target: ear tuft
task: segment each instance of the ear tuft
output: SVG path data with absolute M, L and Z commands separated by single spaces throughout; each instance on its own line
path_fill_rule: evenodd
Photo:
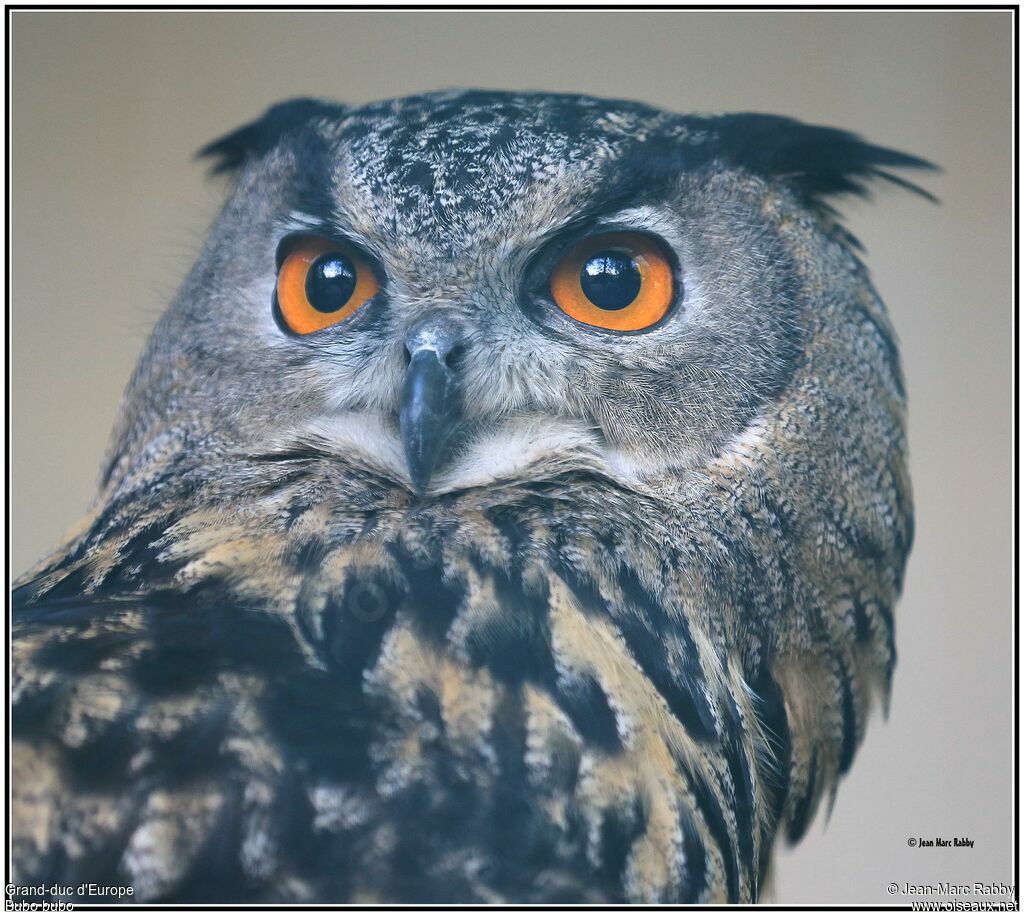
M 845 195 L 867 197 L 873 181 L 882 180 L 899 186 L 936 203 L 936 198 L 925 189 L 892 173 L 889 169 L 911 169 L 938 170 L 933 163 L 915 156 L 868 143 L 856 134 L 834 128 L 814 126 L 786 117 L 751 113 L 722 116 L 718 123 L 720 146 L 726 159 L 765 178 L 784 181 L 818 211 L 831 216 L 835 213 L 826 198 Z
M 261 157 L 277 144 L 284 135 L 319 117 L 337 118 L 344 110 L 343 106 L 311 98 L 297 98 L 276 104 L 268 109 L 262 117 L 206 145 L 196 154 L 198 158 L 212 158 L 211 173 L 218 174 L 237 171 L 249 161 Z

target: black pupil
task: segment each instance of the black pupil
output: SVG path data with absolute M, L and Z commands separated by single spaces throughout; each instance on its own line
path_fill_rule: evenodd
M 315 310 L 325 313 L 332 313 L 344 307 L 350 299 L 354 291 L 356 283 L 356 268 L 349 259 L 340 253 L 334 252 L 321 255 L 310 265 L 305 284 L 307 299 Z
M 581 272 L 580 281 L 583 292 L 594 305 L 604 310 L 619 310 L 627 307 L 635 300 L 640 290 L 642 279 L 641 274 L 634 260 L 624 253 L 609 250 L 598 252 L 589 257 Z

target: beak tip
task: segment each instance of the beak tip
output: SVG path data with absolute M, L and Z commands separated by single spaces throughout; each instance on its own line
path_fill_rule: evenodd
M 412 490 L 414 494 L 417 498 L 423 498 L 426 494 L 429 483 L 429 477 L 423 477 L 418 475 L 411 478 Z
M 405 457 L 407 470 L 411 487 L 417 497 L 424 497 L 432 477 L 436 459 L 436 455 L 430 454 L 433 450 L 424 448 L 425 443 L 417 435 L 405 435 Z

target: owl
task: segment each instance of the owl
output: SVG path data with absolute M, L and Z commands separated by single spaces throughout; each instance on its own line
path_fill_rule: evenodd
M 97 902 L 488 903 L 756 902 L 779 835 L 795 843 L 851 765 L 873 706 L 885 703 L 894 667 L 893 614 L 913 533 L 903 385 L 893 327 L 834 205 L 840 195 L 866 195 L 876 179 L 926 193 L 892 171 L 929 164 L 839 130 L 761 114 L 686 117 L 636 103 L 562 94 L 449 91 L 354 107 L 303 98 L 281 104 L 202 151 L 233 186 L 198 261 L 153 332 L 124 396 L 92 509 L 65 544 L 16 583 L 13 640 L 12 845 L 16 896 Z

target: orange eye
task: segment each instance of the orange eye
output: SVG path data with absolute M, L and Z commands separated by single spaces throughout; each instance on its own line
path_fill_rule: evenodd
M 654 325 L 666 315 L 672 303 L 674 291 L 673 269 L 663 249 L 655 240 L 643 234 L 623 232 L 602 234 L 585 239 L 571 250 L 552 272 L 550 280 L 551 294 L 556 304 L 571 318 L 588 325 L 616 331 L 637 331 Z
M 277 285 L 277 302 L 283 320 L 293 332 L 304 335 L 329 327 L 354 313 L 359 307 L 378 292 L 379 285 L 371 269 L 358 254 L 346 246 L 319 238 L 307 237 L 298 240 L 289 250 L 278 272 Z

